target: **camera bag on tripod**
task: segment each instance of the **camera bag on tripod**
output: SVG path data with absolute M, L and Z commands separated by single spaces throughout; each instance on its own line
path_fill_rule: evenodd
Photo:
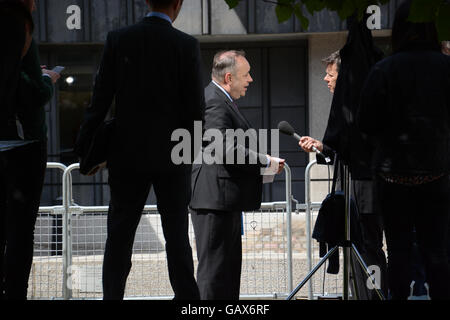
M 345 240 L 345 195 L 343 191 L 343 175 L 342 165 L 335 155 L 333 179 L 331 191 L 322 202 L 312 234 L 312 238 L 318 241 L 320 246 L 319 256 L 322 257 L 335 246 L 343 246 L 348 245 Z M 362 245 L 363 241 L 358 221 L 358 215 L 356 203 L 352 197 L 350 199 L 350 241 L 356 245 L 358 250 L 362 250 Z M 330 256 L 329 264 L 326 271 L 331 274 L 339 274 L 339 249 Z M 338 172 L 341 172 L 341 190 L 336 191 Z

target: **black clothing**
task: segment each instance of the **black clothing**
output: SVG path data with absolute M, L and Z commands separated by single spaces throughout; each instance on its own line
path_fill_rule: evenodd
M 1 241 L 0 250 L 5 255 L 0 255 L 0 266 L 3 267 L 0 274 L 4 280 L 0 285 L 1 289 L 5 290 L 5 299 L 25 300 L 27 296 L 28 281 L 33 258 L 34 231 L 37 214 L 39 208 L 41 195 L 45 174 L 47 158 L 47 150 L 39 143 L 34 143 L 4 152 L 0 152 L 0 187 L 7 190 L 1 190 L 2 198 L 0 202 L 0 211 L 6 213 L 1 218 L 0 225 L 1 229 L 0 236 Z M 34 156 L 30 162 L 30 155 Z
M 131 163 L 141 171 L 152 171 L 156 167 L 170 168 L 174 166 L 171 159 L 171 150 L 178 142 L 170 140 L 173 131 L 179 128 L 187 129 L 193 137 L 194 120 L 201 121 L 204 107 L 204 96 L 201 75 L 201 59 L 198 40 L 172 27 L 168 21 L 157 17 L 146 17 L 138 24 L 110 32 L 107 37 L 102 60 L 96 78 L 91 105 L 86 111 L 83 123 L 80 130 L 75 150 L 80 155 L 84 154 L 94 131 L 105 118 L 115 97 L 115 107 L 116 129 L 112 138 L 113 144 L 108 160 L 108 165 L 127 169 Z
M 356 126 L 355 119 L 359 104 L 362 87 L 371 67 L 382 58 L 382 52 L 373 45 L 371 31 L 367 29 L 364 18 L 360 23 L 352 19 L 348 19 L 349 32 L 346 44 L 340 51 L 341 63 L 334 93 L 326 130 L 323 139 L 324 149 L 323 153 L 331 158 L 333 158 L 336 151 L 343 163 L 347 164 L 353 180 L 371 179 L 372 175 L 370 170 L 369 163 L 371 152 L 370 147 L 367 143 L 366 138 Z M 318 157 L 318 163 L 324 163 L 322 157 Z
M 16 118 L 19 109 L 16 102 L 21 66 L 21 57 L 26 38 L 25 23 L 32 24 L 31 13 L 19 2 L 1 2 L 0 7 L 0 25 L 1 39 L 5 44 L 0 51 L 0 299 L 26 300 L 28 281 L 33 255 L 34 226 L 39 205 L 46 164 L 46 149 L 42 148 L 40 144 L 20 139 L 17 131 Z
M 96 78 L 91 106 L 87 109 L 75 150 L 81 157 L 86 150 L 94 132 L 105 118 L 115 97 L 115 127 L 112 135 L 107 162 L 110 176 L 111 196 L 108 219 L 108 233 L 103 270 L 104 299 L 121 299 L 124 294 L 124 289 L 131 262 L 131 253 L 135 231 L 151 186 L 154 186 L 166 241 L 169 275 L 176 299 L 199 299 L 198 289 L 194 279 L 192 254 L 188 239 L 188 205 L 190 193 L 190 165 L 174 165 L 171 159 L 171 149 L 177 142 L 171 141 L 172 132 L 179 128 L 187 129 L 193 136 L 194 121 L 201 121 L 204 105 L 204 97 L 201 75 L 201 59 L 198 40 L 172 27 L 168 21 L 157 17 L 146 17 L 138 24 L 108 33 L 101 65 Z
M 198 289 L 194 277 L 194 269 L 191 249 L 188 236 L 188 218 L 187 209 L 190 197 L 190 166 L 187 165 L 176 169 L 151 173 L 145 173 L 133 170 L 129 170 L 125 173 L 119 169 L 109 168 L 109 184 L 111 192 L 111 199 L 108 214 L 107 231 L 108 235 L 106 243 L 103 268 L 103 287 L 105 300 L 119 300 L 123 298 L 127 277 L 131 268 L 131 257 L 135 234 L 150 189 L 153 185 L 157 201 L 157 205 L 161 218 L 161 222 L 165 240 L 170 283 L 175 294 L 175 299 L 190 300 L 199 299 Z
M 449 204 L 448 199 L 450 163 L 450 97 L 448 89 L 450 85 L 450 58 L 435 50 L 415 45 L 392 55 L 376 64 L 370 73 L 365 83 L 357 119 L 359 126 L 369 137 L 374 150 L 371 160 L 373 172 L 376 176 L 378 200 L 384 217 L 389 256 L 389 285 L 393 299 L 405 299 L 409 293 L 409 286 L 412 278 L 407 276 L 413 266 L 411 258 L 415 230 L 424 263 L 432 299 L 449 299 L 450 280 L 446 252 L 446 236 L 448 229 Z M 415 181 L 409 177 L 443 177 L 429 182 L 412 185 L 402 184 L 402 179 L 395 179 L 389 182 L 379 174 L 391 176 L 405 177 L 405 181 Z
M 418 186 L 405 186 L 386 182 L 381 178 L 376 178 L 377 190 L 381 200 L 380 204 L 383 215 L 388 254 L 388 275 L 390 292 L 394 300 L 400 299 L 404 300 L 410 295 L 410 285 L 413 280 L 417 280 L 413 267 L 418 258 L 413 255 L 416 240 L 425 268 L 426 280 L 430 287 L 430 295 L 433 300 L 438 299 L 448 300 L 450 296 L 450 274 L 447 255 L 447 234 L 449 222 L 450 200 L 448 193 L 450 189 L 450 179 L 446 176 L 436 181 Z M 416 234 L 417 239 L 415 239 L 414 230 Z M 413 202 L 412 199 L 419 199 Z
M 348 20 L 349 32 L 346 44 L 340 51 L 341 62 L 327 126 L 323 141 L 323 154 L 334 160 L 335 152 L 341 161 L 348 166 L 352 180 L 352 195 L 355 200 L 359 216 L 358 218 L 364 245 L 361 255 L 368 266 L 375 265 L 379 267 L 381 272 L 381 286 L 386 297 L 385 285 L 384 280 L 386 272 L 386 260 L 382 245 L 382 221 L 379 217 L 375 206 L 374 193 L 370 163 L 371 149 L 366 137 L 358 128 L 355 122 L 356 113 L 359 107 L 359 103 L 362 87 L 371 67 L 382 58 L 383 53 L 373 45 L 371 32 L 366 26 L 365 19 L 359 22 L 353 17 Z M 379 299 L 374 290 L 368 290 L 366 284 L 367 277 L 360 268 L 359 264 L 355 261 L 356 279 L 359 290 L 360 299 Z M 317 156 L 317 163 L 322 164 L 327 164 L 322 157 Z
M 5 296 L 9 299 L 26 299 L 27 295 L 28 279 L 33 259 L 34 227 L 39 208 L 45 175 L 47 160 L 47 129 L 45 121 L 45 105 L 50 99 L 53 94 L 53 86 L 50 78 L 42 75 L 39 59 L 37 44 L 33 40 L 29 50 L 23 58 L 19 83 L 15 103 L 24 133 L 24 137 L 29 141 L 35 141 L 33 144 L 5 154 L 10 172 L 14 172 L 14 177 L 9 178 L 9 183 L 15 183 L 12 192 L 22 194 L 21 200 L 14 197 L 8 204 L 7 230 L 5 284 Z
M 372 158 L 372 168 L 376 171 L 408 175 L 423 174 L 440 174 L 450 172 L 450 124 L 449 107 L 450 96 L 448 88 L 450 87 L 450 57 L 439 52 L 416 48 L 416 49 L 397 53 L 376 64 L 369 75 L 363 91 L 361 108 L 357 118 L 361 129 L 372 137 L 374 150 Z

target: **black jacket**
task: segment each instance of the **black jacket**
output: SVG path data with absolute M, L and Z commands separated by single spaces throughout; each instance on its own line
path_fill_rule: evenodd
M 450 57 L 445 55 L 438 51 L 416 46 L 397 53 L 377 63 L 370 73 L 364 87 L 360 109 L 357 120 L 362 131 L 368 134 L 373 140 L 374 150 L 372 158 L 372 166 L 375 171 L 395 173 L 405 175 L 428 174 L 438 174 L 450 172 Z
M 189 130 L 193 134 L 194 120 L 202 121 L 204 101 L 199 43 L 195 38 L 176 29 L 166 20 L 156 17 L 146 17 L 138 24 L 110 32 L 107 37 L 103 57 L 96 77 L 91 106 L 86 111 L 77 142 L 75 152 L 80 156 L 85 154 L 92 135 L 107 115 L 115 98 L 114 116 L 116 121 L 108 159 L 108 165 L 125 169 L 131 167 L 139 171 L 163 170 L 172 167 L 171 152 L 177 141 L 171 141 L 171 135 L 175 129 L 182 128 Z
M 257 153 L 257 148 L 252 148 L 249 140 L 253 140 L 253 146 L 257 145 L 257 136 L 249 135 L 248 144 L 243 145 L 235 141 L 227 147 L 225 133 L 227 129 L 241 129 L 245 131 L 251 128 L 250 124 L 245 118 L 232 104 L 228 98 L 212 81 L 205 89 L 206 108 L 204 130 L 217 129 L 223 134 L 223 152 L 221 156 L 223 164 L 209 164 L 205 163 L 193 165 L 192 178 L 192 196 L 190 205 L 191 209 L 208 209 L 226 211 L 247 211 L 259 209 L 261 204 L 262 196 L 262 183 L 261 168 L 265 167 L 267 160 L 266 155 Z M 234 165 L 226 161 L 226 155 L 233 155 Z M 238 164 L 238 155 L 245 159 L 245 164 Z M 208 147 L 213 144 L 207 142 L 203 151 L 209 153 Z
M 16 120 L 17 106 L 14 101 L 17 89 L 20 74 L 21 60 L 21 55 L 25 40 L 25 19 L 21 19 L 10 13 L 20 11 L 11 4 L 3 3 L 0 9 L 0 29 L 2 40 L 5 44 L 0 51 L 0 141 L 19 140 L 17 133 Z

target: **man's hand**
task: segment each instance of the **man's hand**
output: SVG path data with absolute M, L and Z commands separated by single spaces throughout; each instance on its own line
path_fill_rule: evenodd
M 51 79 L 53 84 L 55 84 L 58 79 L 60 78 L 60 74 L 50 70 L 43 68 L 42 69 L 42 73 L 45 74 L 49 75 Z
M 302 136 L 299 142 L 299 146 L 306 152 L 313 152 L 315 151 L 311 148 L 314 146 L 315 147 L 321 152 L 323 151 L 323 145 L 320 141 L 315 139 L 308 136 Z
M 274 157 L 268 155 L 268 159 L 270 160 L 270 166 L 269 166 L 273 171 L 274 173 L 279 174 L 283 171 L 285 163 L 285 159 L 278 158 Z

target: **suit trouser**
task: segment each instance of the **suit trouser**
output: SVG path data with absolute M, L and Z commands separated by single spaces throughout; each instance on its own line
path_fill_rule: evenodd
M 29 144 L 0 154 L 0 264 L 0 294 L 6 299 L 26 299 L 29 275 L 32 263 L 33 255 L 34 232 L 35 224 L 39 207 L 45 174 L 47 157 L 46 142 Z
M 135 235 L 151 186 L 153 185 L 157 200 L 157 205 L 161 218 L 163 232 L 166 242 L 166 250 L 170 283 L 175 294 L 174 299 L 199 299 L 198 289 L 194 276 L 193 258 L 188 236 L 188 205 L 190 198 L 190 180 L 191 166 L 183 166 L 169 171 L 154 173 L 133 172 L 129 170 L 109 169 L 109 181 L 111 197 L 108 215 L 107 229 L 108 233 L 105 249 L 103 269 L 103 288 L 105 300 L 118 299 L 123 299 L 126 281 L 132 265 L 131 261 L 132 251 Z
M 406 186 L 385 182 L 382 178 L 377 178 L 377 189 L 384 220 L 388 254 L 388 265 L 389 287 L 393 299 L 406 299 L 409 295 L 410 284 L 413 279 L 411 264 L 413 263 L 412 250 L 413 245 L 416 240 L 425 265 L 426 280 L 430 286 L 430 295 L 432 299 L 450 299 L 450 273 L 447 255 L 447 243 L 450 206 L 450 199 L 448 195 L 450 187 L 449 178 L 446 176 L 435 181 L 417 186 Z M 414 235 L 414 228 L 416 233 L 416 239 Z
M 233 212 L 209 210 L 191 210 L 191 216 L 195 234 L 198 260 L 197 279 L 201 300 L 238 300 L 239 298 L 242 256 L 241 224 L 241 212 Z

